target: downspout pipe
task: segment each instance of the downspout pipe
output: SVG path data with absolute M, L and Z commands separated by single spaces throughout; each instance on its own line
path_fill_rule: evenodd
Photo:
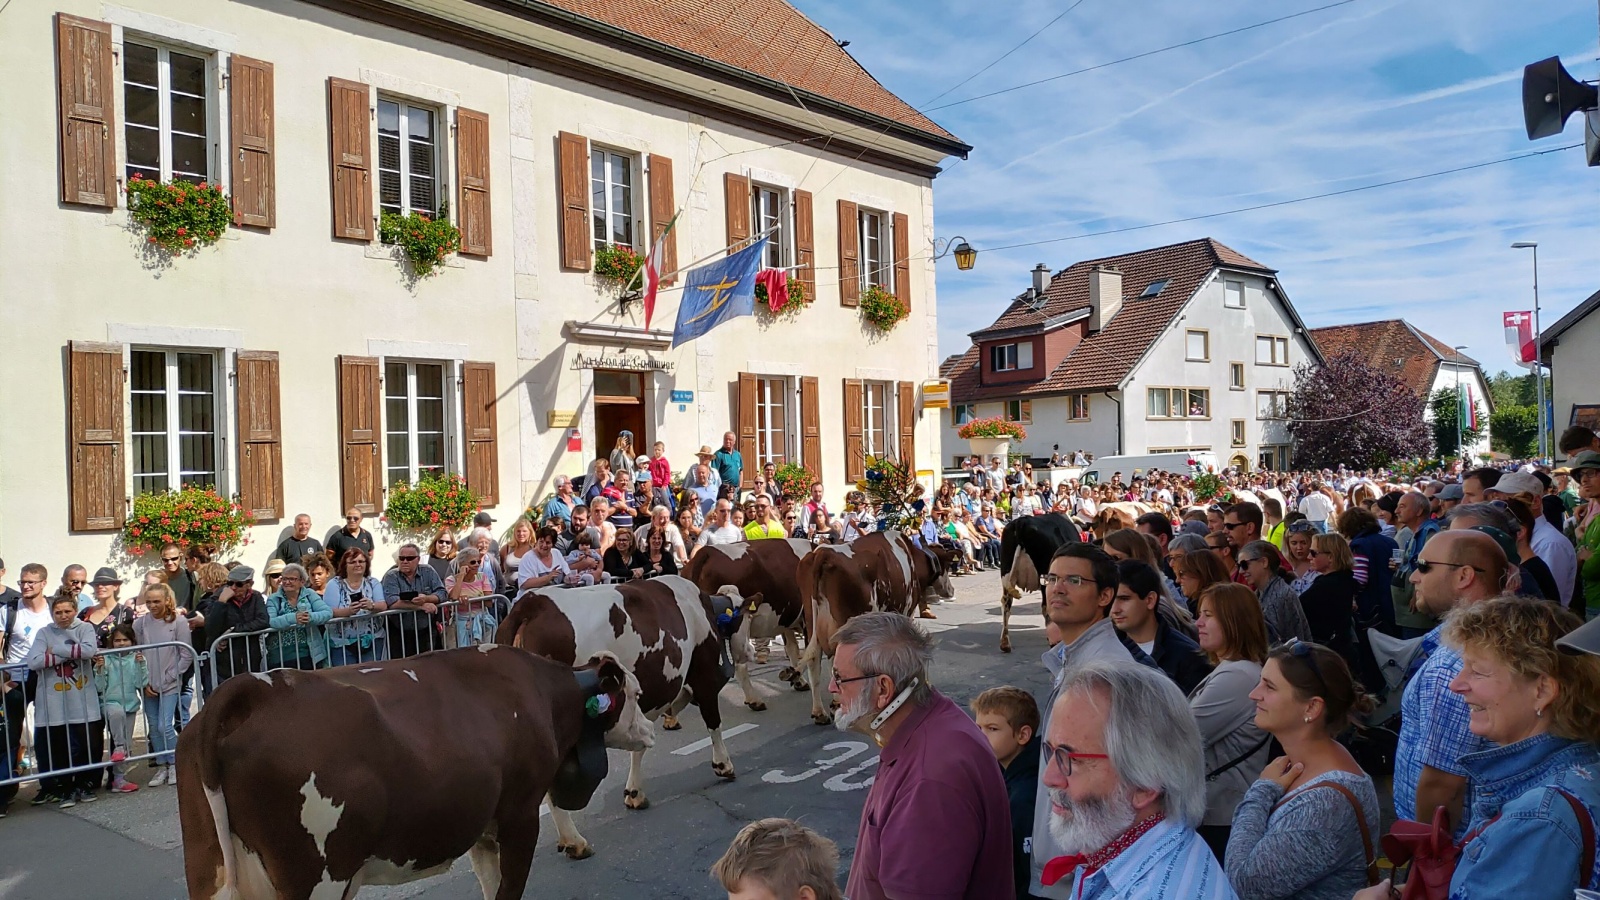
M 1118 412 L 1116 419 L 1116 455 L 1122 455 L 1124 451 L 1123 444 L 1123 403 L 1109 391 L 1104 391 L 1103 394 L 1116 405 Z

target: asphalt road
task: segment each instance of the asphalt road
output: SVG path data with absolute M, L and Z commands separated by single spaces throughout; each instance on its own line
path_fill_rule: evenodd
M 711 773 L 709 741 L 695 709 L 685 710 L 679 732 L 658 731 L 656 747 L 645 757 L 648 810 L 628 810 L 621 800 L 628 755 L 613 751 L 611 772 L 589 809 L 575 817 L 579 828 L 595 847 L 594 857 L 574 862 L 555 852 L 555 830 L 547 816 L 526 896 L 562 900 L 622 897 L 722 898 L 707 871 L 743 823 L 770 816 L 795 817 L 837 842 L 841 852 L 841 884 L 850 864 L 860 812 L 878 760 L 877 747 L 867 738 L 811 724 L 808 693 L 795 692 L 777 678 L 782 653 L 775 646 L 772 664 L 754 668 L 753 676 L 769 707 L 764 713 L 748 711 L 735 684 L 722 693 L 724 732 L 739 777 L 727 782 Z M 64 898 L 177 898 L 185 896 L 175 794 L 171 788 L 146 789 L 132 795 L 108 796 L 66 812 L 26 804 L 34 789 L 27 785 L 0 826 L 0 900 L 60 900 Z M 933 679 L 937 688 L 963 705 L 984 688 L 1013 683 L 1041 695 L 1049 683 L 1038 658 L 1045 648 L 1036 594 L 1012 620 L 1014 653 L 999 654 L 998 576 L 992 571 L 956 579 L 957 599 L 934 608 L 939 619 L 924 622 L 938 639 Z M 482 895 L 465 859 L 446 874 L 405 886 L 363 889 L 362 898 L 420 897 L 429 900 L 468 900 Z M 142 784 L 151 774 L 141 768 L 133 777 Z

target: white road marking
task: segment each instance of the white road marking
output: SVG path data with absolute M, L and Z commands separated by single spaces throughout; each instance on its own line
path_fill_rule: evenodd
M 707 737 L 694 742 L 676 750 L 672 751 L 673 755 L 685 756 L 694 754 L 710 747 L 712 742 L 711 738 Z M 760 726 L 754 723 L 743 723 L 727 729 L 723 732 L 724 740 L 757 728 Z

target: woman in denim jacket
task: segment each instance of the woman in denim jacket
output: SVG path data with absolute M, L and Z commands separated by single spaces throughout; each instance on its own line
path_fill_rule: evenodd
M 1576 888 L 1595 889 L 1600 883 L 1594 860 L 1584 860 L 1582 814 L 1592 826 L 1600 806 L 1600 685 L 1600 658 L 1560 653 L 1555 642 L 1581 623 L 1576 616 L 1544 600 L 1505 596 L 1455 610 L 1445 626 L 1444 639 L 1463 654 L 1464 666 L 1450 686 L 1469 706 L 1471 731 L 1498 745 L 1461 758 L 1475 789 L 1468 838 L 1451 881 L 1450 900 L 1481 900 L 1514 897 L 1518 900 L 1571 900 Z M 1356 895 L 1357 900 L 1379 900 L 1388 896 L 1387 882 Z
M 326 626 L 325 640 L 329 666 L 334 666 L 388 660 L 386 632 L 382 619 L 374 623 L 372 618 L 388 609 L 380 582 L 369 575 L 370 556 L 359 548 L 351 548 L 340 558 L 335 577 L 329 581 L 323 595 L 324 601 L 331 611 L 333 620 Z

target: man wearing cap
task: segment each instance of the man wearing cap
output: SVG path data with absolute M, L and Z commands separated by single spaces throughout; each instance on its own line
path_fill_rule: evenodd
M 1549 568 L 1560 594 L 1559 604 L 1570 609 L 1578 574 L 1576 551 L 1572 543 L 1541 514 L 1541 499 L 1544 494 L 1544 484 L 1532 473 L 1515 472 L 1501 476 L 1495 484 L 1487 488 L 1485 494 L 1489 500 L 1519 499 L 1534 513 L 1535 525 L 1530 538 L 1530 543 L 1535 553 Z
M 1600 618 L 1600 451 L 1585 450 L 1576 454 L 1571 463 L 1573 477 L 1577 480 L 1580 497 L 1585 503 L 1575 510 L 1575 534 L 1577 541 L 1576 559 L 1579 561 L 1587 619 Z
M 1438 493 L 1436 497 L 1438 504 L 1435 512 L 1435 516 L 1442 519 L 1464 500 L 1464 492 L 1462 484 L 1446 484 Z
M 374 540 L 372 534 L 362 526 L 363 514 L 358 507 L 350 507 L 345 514 L 345 526 L 329 538 L 326 548 L 336 570 L 339 570 L 340 560 L 346 550 L 355 547 L 362 549 L 370 559 L 374 550 Z
M 565 524 L 570 524 L 572 511 L 578 504 L 573 492 L 571 480 L 569 476 L 563 474 L 556 476 L 554 484 L 555 488 L 555 494 L 544 506 L 542 519 L 546 521 L 556 519 Z
M 723 484 L 731 484 L 736 488 L 741 484 L 744 461 L 742 455 L 737 448 L 737 436 L 733 431 L 725 432 L 722 447 L 711 456 L 711 465 Z
M 306 513 L 301 513 L 294 516 L 292 534 L 280 543 L 274 553 L 274 558 L 285 563 L 299 563 L 306 555 L 322 552 L 324 548 L 320 541 L 311 536 L 312 528 L 312 518 Z
M 266 630 L 270 623 L 264 596 L 254 588 L 255 571 L 247 565 L 240 565 L 229 571 L 227 584 L 220 591 L 217 602 L 211 605 L 206 614 L 206 642 L 209 647 L 228 634 L 244 635 L 250 632 Z M 239 637 L 216 647 L 212 664 L 219 684 L 236 674 L 253 671 L 262 671 L 261 642 L 254 638 Z
M 480 533 L 489 536 L 490 543 L 488 552 L 492 555 L 498 556 L 499 550 L 499 543 L 493 536 L 492 531 L 495 521 L 490 513 L 486 511 L 480 511 L 474 515 L 472 530 L 466 542 L 468 546 L 476 546 L 477 541 Z M 487 566 L 484 571 L 488 571 Z

